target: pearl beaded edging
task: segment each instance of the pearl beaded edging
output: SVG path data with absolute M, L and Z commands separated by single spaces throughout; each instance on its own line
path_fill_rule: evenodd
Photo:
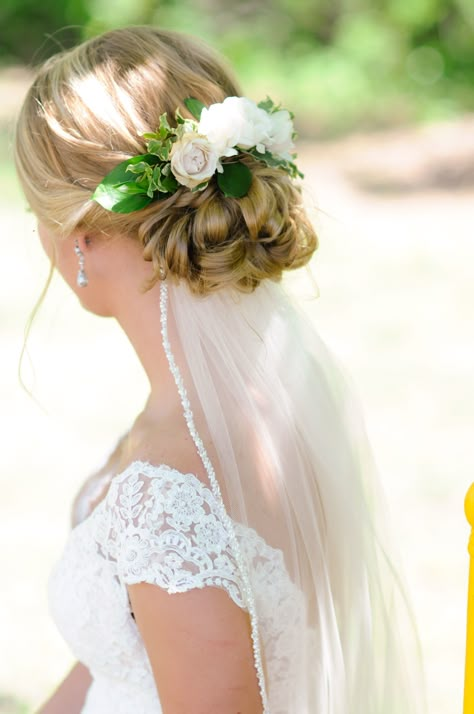
M 171 372 L 177 386 L 183 408 L 187 426 L 209 478 L 212 490 L 215 496 L 222 517 L 228 526 L 236 560 L 243 580 L 251 624 L 251 633 L 255 664 L 263 707 L 263 714 L 270 714 L 267 701 L 258 631 L 258 620 L 255 603 L 248 574 L 244 564 L 240 547 L 236 537 L 232 521 L 225 508 L 220 489 L 212 464 L 202 441 L 195 426 L 190 404 L 181 374 L 178 368 L 171 350 L 171 346 L 168 338 L 167 323 L 167 308 L 168 286 L 163 279 L 160 286 L 160 309 L 162 342 Z

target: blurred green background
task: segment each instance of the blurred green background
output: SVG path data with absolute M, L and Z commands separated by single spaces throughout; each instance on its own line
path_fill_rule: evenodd
M 323 338 L 347 367 L 364 404 L 368 429 L 386 492 L 414 604 L 425 660 L 430 714 L 460 711 L 462 699 L 468 532 L 462 509 L 464 495 L 473 477 L 472 432 L 474 393 L 474 338 L 472 325 L 474 245 L 474 3 L 470 0 L 281 0 L 233 3 L 228 0 L 115 0 L 0 0 L 0 218 L 2 249 L 0 265 L 1 427 L 0 472 L 0 714 L 33 714 L 64 676 L 75 659 L 48 614 L 47 580 L 70 531 L 69 506 L 85 478 L 101 465 L 118 438 L 130 425 L 146 398 L 147 385 L 136 358 L 115 323 L 86 313 L 60 279 L 55 279 L 32 332 L 23 376 L 37 401 L 32 400 L 19 386 L 17 371 L 25 324 L 49 269 L 15 177 L 10 151 L 15 117 L 32 76 L 31 69 L 48 56 L 102 30 L 128 24 L 151 23 L 196 34 L 228 56 L 247 94 L 257 100 L 269 95 L 295 112 L 299 134 L 298 165 L 305 173 L 304 196 L 321 241 L 311 265 L 321 296 L 307 304 Z
M 242 81 L 252 95 L 272 94 L 280 97 L 297 113 L 300 131 L 309 136 L 333 135 L 358 127 L 382 127 L 415 120 L 448 117 L 474 108 L 473 82 L 474 78 L 474 3 L 470 0 L 267 0 L 235 2 L 231 0 L 63 0 L 2 0 L 0 12 L 0 60 L 4 63 L 36 63 L 58 50 L 109 28 L 129 24 L 155 24 L 198 34 L 223 52 L 237 68 Z

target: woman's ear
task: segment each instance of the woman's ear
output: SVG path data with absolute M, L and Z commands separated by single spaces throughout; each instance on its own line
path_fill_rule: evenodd
M 78 245 L 79 249 L 84 253 L 89 250 L 92 246 L 93 241 L 90 234 L 80 230 L 74 231 L 71 235 L 73 246 Z

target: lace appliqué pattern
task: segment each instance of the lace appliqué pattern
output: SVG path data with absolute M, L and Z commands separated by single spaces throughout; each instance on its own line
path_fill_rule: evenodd
M 146 581 L 159 585 L 171 593 L 212 586 L 223 587 L 236 604 L 248 611 L 246 592 L 233 552 L 232 541 L 213 494 L 194 474 L 184 474 L 167 465 L 133 462 L 126 470 L 113 478 L 106 496 L 88 517 L 71 532 L 64 553 L 51 574 L 49 585 L 50 607 L 56 624 L 78 659 L 88 666 L 94 678 L 83 714 L 126 714 L 130 711 L 158 712 L 159 706 L 152 672 L 141 637 L 131 613 L 126 584 Z M 269 713 L 288 714 L 288 690 L 294 680 L 299 646 L 297 635 L 305 616 L 303 596 L 291 580 L 285 568 L 282 551 L 271 547 L 254 529 L 232 520 L 236 536 L 249 572 L 250 582 L 260 614 L 259 625 L 268 680 Z M 294 692 L 295 711 L 301 711 Z
M 240 574 L 231 546 L 230 535 L 226 526 L 220 517 L 213 493 L 193 474 L 184 474 L 163 464 L 159 469 L 143 462 L 133 462 L 111 485 L 105 501 L 105 515 L 101 540 L 104 552 L 117 563 L 118 576 L 126 585 L 145 581 L 158 585 L 171 593 L 185 592 L 195 587 L 216 586 L 224 588 L 239 607 L 247 610 Z

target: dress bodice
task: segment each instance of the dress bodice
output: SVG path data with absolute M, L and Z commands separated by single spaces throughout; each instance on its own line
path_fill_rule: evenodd
M 222 518 L 215 496 L 195 475 L 182 473 L 169 466 L 137 461 L 112 478 L 105 498 L 72 529 L 62 554 L 52 570 L 48 584 L 50 610 L 55 623 L 77 658 L 89 668 L 93 679 L 81 714 L 159 714 L 161 707 L 146 649 L 130 609 L 127 584 L 149 582 L 174 593 L 210 586 L 223 588 L 237 605 L 247 611 L 246 589 L 240 574 L 227 524 Z M 301 592 L 293 584 L 285 568 L 282 552 L 268 545 L 254 529 L 233 521 L 235 533 L 248 568 L 253 595 L 258 605 L 260 638 L 271 714 L 283 714 L 281 704 L 291 673 L 292 654 L 298 645 L 294 637 L 299 619 L 304 616 Z

